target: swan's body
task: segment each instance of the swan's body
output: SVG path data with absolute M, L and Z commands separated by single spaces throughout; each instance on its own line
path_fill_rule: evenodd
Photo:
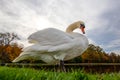
M 79 27 L 81 23 L 82 24 L 84 23 L 81 21 L 77 21 L 79 22 L 76 22 L 70 25 L 66 30 L 66 32 L 61 31 L 53 28 L 49 28 L 42 30 L 39 31 L 34 33 L 28 37 L 29 42 L 34 43 L 32 46 L 26 47 L 27 48 L 23 49 L 23 52 L 12 62 L 18 62 L 25 59 L 29 59 L 42 60 L 47 63 L 52 64 L 59 63 L 60 60 L 66 61 L 64 60 L 69 60 L 76 57 L 80 55 L 87 49 L 88 45 L 88 39 L 83 35 L 82 34 L 73 32 L 73 30 Z

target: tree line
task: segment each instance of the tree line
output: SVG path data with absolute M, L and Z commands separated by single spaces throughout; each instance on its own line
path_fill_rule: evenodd
M 120 61 L 120 55 L 118 55 L 113 52 L 109 53 L 106 53 L 100 46 L 96 46 L 92 44 L 89 44 L 89 46 L 87 50 L 81 55 L 71 60 L 67 61 L 64 62 L 67 63 L 82 63 L 80 62 L 85 63 L 119 63 Z M 12 60 L 13 60 L 22 52 L 22 48 L 24 47 L 20 47 L 17 43 L 12 43 L 13 41 L 17 39 L 17 40 L 21 39 L 16 35 L 18 34 L 12 33 L 0 33 L 0 63 L 5 63 L 12 62 Z M 25 62 L 34 63 L 39 62 L 43 63 L 42 61 L 26 60 L 21 62 Z
M 113 52 L 109 53 L 106 53 L 100 46 L 96 46 L 92 44 L 89 44 L 89 46 L 87 50 L 81 55 L 71 60 L 65 62 L 74 63 L 82 63 L 80 62 L 87 63 L 119 63 L 120 61 L 120 55 L 117 55 L 117 54 Z

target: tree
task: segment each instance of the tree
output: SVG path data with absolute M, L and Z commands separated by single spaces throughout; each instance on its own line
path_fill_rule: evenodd
M 4 45 L 4 46 L 8 45 L 13 41 L 16 39 L 20 40 L 18 39 L 21 39 L 16 35 L 18 34 L 12 33 L 0 33 L 0 45 Z
M 19 55 L 21 51 L 21 48 L 18 47 L 18 45 L 11 46 L 10 43 L 15 40 L 17 39 L 21 39 L 16 35 L 18 34 L 12 33 L 0 33 L 0 59 L 1 61 L 0 62 L 4 63 L 5 62 L 11 62 L 17 55 L 18 57 L 18 53 Z
M 117 55 L 113 52 L 111 52 L 109 56 L 109 60 L 112 62 L 117 62 Z
M 101 47 L 93 45 L 94 44 L 89 44 L 88 49 L 79 57 L 77 57 L 77 62 L 79 58 L 79 61 L 83 60 L 81 61 L 84 62 L 89 62 L 87 63 L 92 62 L 103 62 L 108 61 L 109 57 L 108 56 L 105 52 L 104 50 L 103 52 L 103 49 Z M 76 59 L 76 58 L 75 57 L 75 59 Z M 73 61 L 73 60 L 72 59 L 72 61 Z M 74 61 L 75 61 L 75 60 L 74 59 Z

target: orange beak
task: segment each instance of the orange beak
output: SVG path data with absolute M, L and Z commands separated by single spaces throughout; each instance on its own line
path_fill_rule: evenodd
M 80 27 L 80 28 L 83 34 L 85 34 L 85 29 L 84 31 L 85 27 L 83 26 Z

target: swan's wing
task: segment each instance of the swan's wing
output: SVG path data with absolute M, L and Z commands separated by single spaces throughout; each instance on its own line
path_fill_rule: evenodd
M 48 28 L 48 29 L 41 30 L 32 34 L 28 37 L 29 42 L 38 43 L 41 45 L 53 45 L 53 46 L 61 44 L 67 43 L 71 41 L 71 37 L 66 33 L 62 31 L 52 28 Z
M 40 52 L 38 53 L 48 52 L 48 50 L 52 47 L 54 47 L 49 45 L 43 46 L 42 46 L 39 44 L 35 44 L 33 45 L 32 45 L 22 49 L 22 51 L 27 52 Z

